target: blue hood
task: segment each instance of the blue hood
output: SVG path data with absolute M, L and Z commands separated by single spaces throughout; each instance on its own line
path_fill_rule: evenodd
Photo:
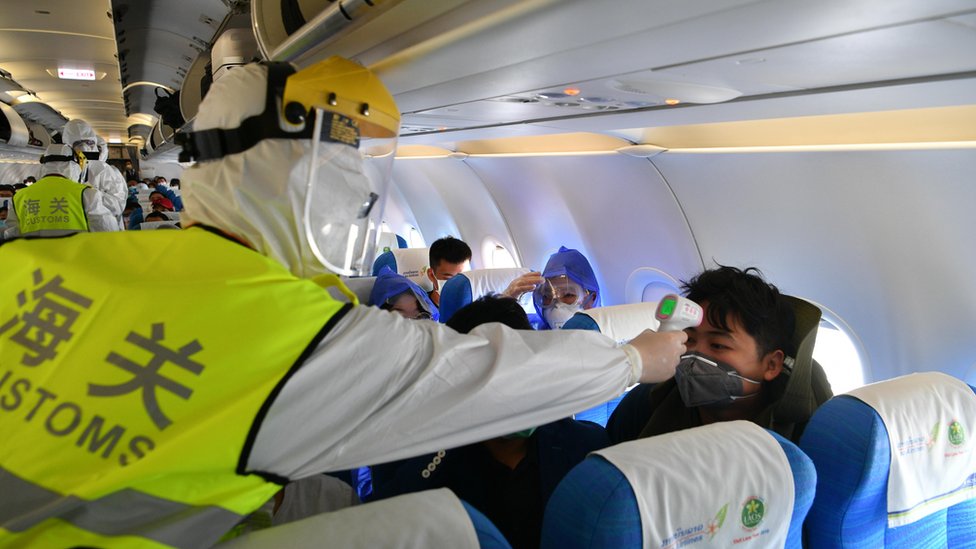
M 391 298 L 398 296 L 403 293 L 410 292 L 417 298 L 421 308 L 427 311 L 436 322 L 439 318 L 439 312 L 427 295 L 417 284 L 403 276 L 392 271 L 389 266 L 384 266 L 379 272 L 371 292 L 368 305 L 380 307 Z
M 557 252 L 551 255 L 542 273 L 543 278 L 555 277 L 565 275 L 571 280 L 579 284 L 586 290 L 597 293 L 597 300 L 593 306 L 599 306 L 600 300 L 599 286 L 593 270 L 585 256 L 577 250 L 561 246 Z M 544 319 L 543 312 L 540 303 L 535 303 L 535 307 L 545 329 L 550 328 Z

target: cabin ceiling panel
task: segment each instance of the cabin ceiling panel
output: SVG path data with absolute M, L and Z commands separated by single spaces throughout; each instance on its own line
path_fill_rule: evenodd
M 790 89 L 804 89 L 966 72 L 976 70 L 976 29 L 962 24 L 952 19 L 943 19 L 844 35 L 689 64 L 654 72 L 664 75 L 672 75 L 677 78 L 719 83 L 742 90 L 747 95 Z
M 460 236 L 460 232 L 455 219 L 451 215 L 448 206 L 437 190 L 423 166 L 428 162 L 440 162 L 440 160 L 413 160 L 406 162 L 394 162 L 393 173 L 394 186 L 399 190 L 413 214 L 418 224 L 418 228 L 428 245 L 441 236 L 450 235 Z
M 118 128 L 123 126 L 125 117 L 121 97 L 114 32 L 110 13 L 111 7 L 107 0 L 82 0 L 70 2 L 44 1 L 20 2 L 7 0 L 0 3 L 0 68 L 9 71 L 22 86 L 35 92 L 39 100 L 47 103 L 66 117 L 86 119 L 103 138 L 119 137 Z M 90 69 L 103 76 L 96 81 L 62 80 L 57 77 L 58 67 Z M 44 124 L 56 130 L 62 123 L 54 113 L 43 113 Z
M 566 2 L 528 11 L 518 18 L 468 31 L 455 28 L 457 34 L 428 49 L 422 35 L 443 23 L 437 18 L 362 54 L 359 59 L 371 63 L 394 93 L 408 123 L 404 133 L 473 127 L 473 120 L 492 124 L 547 123 L 552 119 L 569 119 L 594 113 L 653 107 L 672 97 L 691 103 L 722 101 L 740 94 L 750 96 L 868 84 L 906 78 L 926 78 L 976 69 L 970 54 L 976 44 L 970 24 L 974 7 L 971 2 L 952 0 L 925 2 L 868 0 L 855 3 L 837 0 L 815 3 L 798 1 L 713 3 L 635 2 L 616 3 L 613 10 L 598 2 Z M 577 96 L 539 97 L 564 91 L 567 87 L 581 90 Z M 394 54 L 391 45 L 401 45 L 408 53 Z M 453 16 L 470 8 L 467 4 L 447 14 Z M 672 89 L 684 90 L 684 94 L 668 95 Z M 386 57 L 372 55 L 382 50 Z

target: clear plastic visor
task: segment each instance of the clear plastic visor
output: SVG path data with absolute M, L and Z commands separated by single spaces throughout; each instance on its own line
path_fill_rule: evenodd
M 383 139 L 360 137 L 358 125 L 355 121 L 322 109 L 316 109 L 314 136 L 308 163 L 303 220 L 305 235 L 314 256 L 321 264 L 334 273 L 346 276 L 363 276 L 371 274 L 386 199 L 388 195 L 392 164 L 396 149 L 396 138 Z
M 547 278 L 533 291 L 533 300 L 539 309 L 545 309 L 556 305 L 556 303 L 562 303 L 566 305 L 582 305 L 585 298 L 588 292 L 579 284 L 564 275 Z

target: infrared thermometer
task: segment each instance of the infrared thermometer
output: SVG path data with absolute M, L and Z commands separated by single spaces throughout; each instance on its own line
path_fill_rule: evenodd
M 682 331 L 687 328 L 700 326 L 703 318 L 703 309 L 697 303 L 675 294 L 668 294 L 661 299 L 655 313 L 655 318 L 661 323 L 657 332 Z

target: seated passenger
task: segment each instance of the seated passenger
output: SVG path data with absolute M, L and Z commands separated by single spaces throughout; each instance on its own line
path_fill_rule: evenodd
M 0 199 L 8 198 L 12 198 L 14 194 L 15 190 L 14 185 L 4 184 L 0 186 Z
M 497 526 L 515 549 L 539 547 L 543 514 L 550 496 L 561 479 L 590 452 L 609 446 L 609 440 L 603 428 L 593 423 L 564 419 L 549 424 L 451 450 L 372 467 L 374 497 L 379 499 L 416 491 L 446 487 L 483 513 Z M 452 316 L 447 325 L 464 334 L 479 325 L 490 322 L 500 322 L 516 329 L 531 330 L 527 316 L 517 301 L 509 297 L 485 296 L 467 305 Z
M 599 302 L 599 286 L 591 266 L 583 254 L 576 250 L 560 247 L 558 252 L 551 255 L 542 273 L 543 281 L 534 291 L 533 300 L 537 312 L 543 320 L 543 329 L 560 329 L 577 312 L 595 307 Z
M 429 249 L 429 266 L 427 270 L 427 281 L 423 283 L 424 288 L 433 304 L 440 307 L 440 296 L 439 291 L 445 282 L 457 274 L 463 272 L 465 262 L 471 261 L 472 253 L 470 247 L 463 241 L 448 235 L 432 243 Z
M 704 317 L 700 327 L 688 329 L 687 353 L 682 359 L 673 378 L 657 385 L 638 385 L 622 400 L 607 423 L 607 429 L 614 444 L 722 421 L 748 420 L 797 442 L 813 411 L 799 410 L 792 403 L 813 401 L 817 407 L 833 395 L 822 368 L 809 356 L 797 356 L 793 341 L 796 323 L 793 307 L 775 286 L 766 282 L 756 268 L 721 267 L 705 271 L 683 285 L 684 295 L 704 308 Z M 801 330 L 817 330 L 817 325 L 801 326 Z
M 160 191 L 154 191 L 149 194 L 149 199 L 152 205 L 152 211 L 164 211 L 173 212 L 175 209 L 172 201 L 164 196 Z
M 123 220 L 125 224 L 124 227 L 126 230 L 130 230 L 138 228 L 140 224 L 144 221 L 142 208 L 139 202 L 133 198 L 129 198 L 123 210 Z
M 388 267 L 384 267 L 380 272 L 375 281 L 367 305 L 377 306 L 385 310 L 393 311 L 408 319 L 426 319 L 439 320 L 438 310 L 419 286 L 405 277 L 394 272 Z
M 168 221 L 172 220 L 163 213 L 159 211 L 154 211 L 145 216 L 145 222 Z

